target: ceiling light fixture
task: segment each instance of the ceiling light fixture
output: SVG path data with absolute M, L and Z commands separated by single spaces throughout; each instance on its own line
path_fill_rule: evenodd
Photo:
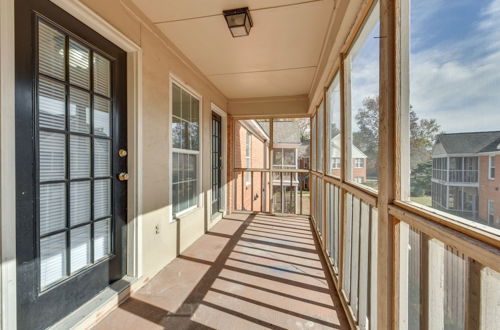
M 228 26 L 233 37 L 235 38 L 237 37 L 248 36 L 251 28 L 252 28 L 253 24 L 248 7 L 236 9 L 228 10 L 224 10 L 223 14 L 226 20 Z

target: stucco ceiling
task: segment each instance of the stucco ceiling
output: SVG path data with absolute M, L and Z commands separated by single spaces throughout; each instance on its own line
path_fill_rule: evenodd
M 132 0 L 144 13 L 226 96 L 231 99 L 242 98 L 281 96 L 308 94 L 314 77 L 334 7 L 334 0 L 175 0 Z M 254 25 L 248 37 L 232 38 L 221 11 L 246 6 L 250 8 Z

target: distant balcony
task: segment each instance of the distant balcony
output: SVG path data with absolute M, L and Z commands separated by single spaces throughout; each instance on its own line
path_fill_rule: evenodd
M 479 170 L 447 170 L 433 169 L 433 174 L 432 178 L 435 179 L 447 182 L 456 183 L 479 183 Z

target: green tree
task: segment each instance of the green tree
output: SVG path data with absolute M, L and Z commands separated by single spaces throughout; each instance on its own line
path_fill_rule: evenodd
M 414 169 L 412 169 L 410 177 L 411 185 L 411 196 L 414 197 L 428 196 L 431 195 L 431 186 L 432 164 L 432 160 L 428 160 L 430 161 L 418 163 Z
M 379 114 L 379 96 L 375 97 L 368 97 L 363 100 L 363 107 L 359 109 L 355 117 L 357 128 L 353 134 L 353 144 L 368 156 L 367 165 L 367 172 L 368 176 L 372 176 L 376 175 L 378 166 Z M 412 171 L 420 163 L 427 163 L 431 158 L 432 147 L 438 134 L 440 133 L 440 127 L 435 119 L 419 119 L 413 108 L 414 107 L 410 107 L 410 149 L 411 159 L 410 164 Z

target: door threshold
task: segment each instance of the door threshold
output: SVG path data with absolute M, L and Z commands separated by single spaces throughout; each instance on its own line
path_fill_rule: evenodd
M 93 298 L 84 304 L 76 310 L 49 328 L 57 330 L 61 329 L 86 329 L 95 324 L 127 298 L 131 295 L 131 287 L 138 279 L 128 276 L 126 276 L 107 287 Z

